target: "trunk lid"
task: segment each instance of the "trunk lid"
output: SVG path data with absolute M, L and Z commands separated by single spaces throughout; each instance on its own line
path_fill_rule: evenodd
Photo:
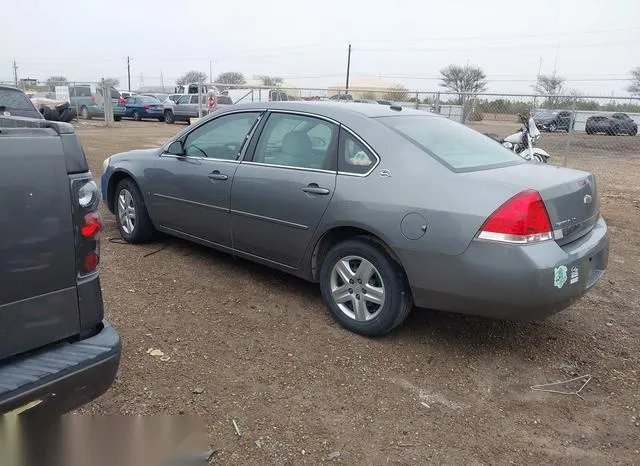
M 600 213 L 600 207 L 595 178 L 591 173 L 570 169 L 546 165 L 522 164 L 514 166 L 483 171 L 473 172 L 472 176 L 495 181 L 514 187 L 518 192 L 528 189 L 535 189 L 540 193 L 547 210 L 552 226 L 556 242 L 561 245 L 574 241 L 588 233 L 598 220 Z

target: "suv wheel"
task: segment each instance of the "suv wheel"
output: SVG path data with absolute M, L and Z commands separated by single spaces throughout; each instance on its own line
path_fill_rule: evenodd
M 175 122 L 175 118 L 173 112 L 170 110 L 166 110 L 164 113 L 164 121 L 168 124 L 172 124 Z
M 123 239 L 130 243 L 138 243 L 147 241 L 151 239 L 155 232 L 154 228 L 150 219 L 142 196 L 136 184 L 129 178 L 124 178 L 116 187 L 114 200 L 115 206 L 117 226 Z
M 554 122 L 552 122 L 549 126 L 549 131 L 551 132 L 555 132 L 557 129 L 557 124 Z
M 141 115 L 136 111 L 134 111 L 133 114 L 133 119 L 136 121 L 141 121 L 142 119 Z
M 84 107 L 81 107 L 81 116 L 82 118 L 87 120 L 91 119 L 91 116 L 86 106 L 82 106 Z
M 320 286 L 324 301 L 336 320 L 346 329 L 367 336 L 377 336 L 385 334 L 402 323 L 412 308 L 412 298 L 401 267 L 392 259 L 372 240 L 365 238 L 357 238 L 338 243 L 327 253 L 320 270 Z
M 639 128 L 635 127 L 631 129 L 629 133 L 630 136 L 634 136 L 637 135 L 638 131 L 638 129 Z

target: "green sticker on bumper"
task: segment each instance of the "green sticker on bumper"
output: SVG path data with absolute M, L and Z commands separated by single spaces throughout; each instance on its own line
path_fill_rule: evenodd
M 563 265 L 562 266 L 556 267 L 554 270 L 554 286 L 558 288 L 561 289 L 567 280 L 567 267 Z

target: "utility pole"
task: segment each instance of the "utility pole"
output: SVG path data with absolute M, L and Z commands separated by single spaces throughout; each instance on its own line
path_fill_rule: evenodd
M 349 85 L 350 67 L 351 49 L 351 45 L 349 42 L 348 49 L 348 57 L 347 66 L 346 77 L 345 94 L 349 94 Z
M 18 66 L 15 60 L 13 62 L 12 68 L 13 66 L 14 81 L 15 87 L 18 87 L 18 76 L 17 72 Z
M 212 76 L 212 62 L 210 59 L 209 64 L 209 73 L 210 83 L 209 81 L 210 87 L 213 83 Z
M 128 85 L 128 90 L 130 93 L 131 89 L 131 83 L 130 64 L 130 58 L 131 57 L 127 56 L 127 67 Z

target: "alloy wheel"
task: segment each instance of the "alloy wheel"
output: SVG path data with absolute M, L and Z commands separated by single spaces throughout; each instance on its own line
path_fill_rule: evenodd
M 331 272 L 330 279 L 331 296 L 339 309 L 348 317 L 357 321 L 368 321 L 374 319 L 381 312 L 385 302 L 385 287 L 379 272 L 371 262 L 359 256 L 353 255 L 344 257 L 337 261 Z
M 121 227 L 125 234 L 131 235 L 136 225 L 136 212 L 134 200 L 129 190 L 125 189 L 120 191 L 118 198 L 118 216 Z

